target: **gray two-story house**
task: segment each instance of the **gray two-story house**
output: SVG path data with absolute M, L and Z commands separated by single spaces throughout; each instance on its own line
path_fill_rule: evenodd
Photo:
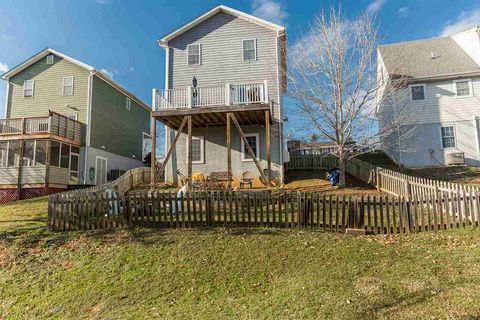
M 0 119 L 0 202 L 47 194 L 79 185 L 99 185 L 114 179 L 128 169 L 143 166 L 143 159 L 146 153 L 144 146 L 149 145 L 150 133 L 150 107 L 103 73 L 88 65 L 53 49 L 47 48 L 21 63 L 4 74 L 2 78 L 7 82 L 7 93 L 4 119 Z
M 283 182 L 283 130 L 282 93 L 286 90 L 285 57 L 286 32 L 284 27 L 225 6 L 218 6 L 159 39 L 159 43 L 166 53 L 165 90 L 154 90 L 152 116 L 165 125 L 165 179 L 167 183 L 178 183 L 177 169 L 186 176 L 199 172 L 208 175 L 221 172 L 228 173 L 234 188 L 247 171 L 255 175 L 254 186 L 262 186 L 272 182 L 279 183 Z
M 379 99 L 377 112 L 380 132 L 391 132 L 383 142 L 382 149 L 398 164 L 411 168 L 422 167 L 466 164 L 473 165 L 480 165 L 480 27 L 475 27 L 451 36 L 383 45 L 378 47 L 378 78 L 383 86 L 388 86 L 391 82 L 399 79 L 406 84 L 388 97 Z M 398 128 L 388 131 L 392 124 Z

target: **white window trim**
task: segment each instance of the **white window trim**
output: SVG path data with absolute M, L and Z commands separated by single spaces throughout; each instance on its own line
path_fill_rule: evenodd
M 439 128 L 440 132 L 440 145 L 443 150 L 449 150 L 456 149 L 458 145 L 457 141 L 456 126 L 453 124 L 441 124 Z M 444 147 L 443 145 L 443 141 L 442 128 L 444 128 L 445 127 L 453 127 L 454 136 L 455 146 L 453 147 Z
M 26 98 L 32 98 L 34 97 L 35 87 L 35 80 L 31 79 L 27 80 L 25 80 L 23 86 L 23 97 Z M 26 88 L 26 84 L 27 82 L 31 82 L 33 83 L 32 88 L 32 95 L 30 96 L 25 96 L 25 91 L 27 90 Z
M 103 157 L 97 156 L 95 158 L 95 173 L 94 182 L 96 185 L 97 179 L 97 173 L 98 175 L 97 166 L 97 159 L 101 159 L 105 160 L 106 164 L 105 169 L 106 167 L 105 174 L 105 181 L 107 184 L 108 180 L 108 159 Z M 69 169 L 70 171 L 70 167 L 69 165 Z
M 243 39 L 242 42 L 242 60 L 245 61 L 256 61 L 257 59 L 257 39 L 255 38 L 250 38 L 248 39 Z M 245 59 L 244 50 L 244 45 L 245 41 L 250 41 L 248 40 L 253 40 L 254 42 L 254 59 L 248 60 Z
M 53 65 L 54 59 L 54 55 L 52 54 L 48 55 L 47 54 L 46 63 L 48 65 Z
M 410 100 L 411 102 L 415 102 L 426 101 L 427 99 L 427 91 L 426 84 L 424 83 L 419 83 L 417 84 L 412 84 L 408 86 L 409 88 L 409 94 Z M 424 91 L 424 99 L 418 100 L 413 100 L 412 87 L 419 87 L 417 86 L 422 86 Z
M 200 43 L 197 43 L 193 44 L 188 44 L 187 47 L 187 66 L 200 66 L 202 63 L 202 44 Z M 189 61 L 189 47 L 192 46 L 199 46 L 199 60 L 198 64 L 190 64 Z
M 256 142 L 257 140 L 256 146 L 256 150 L 257 160 L 259 159 L 260 151 L 260 144 L 259 133 L 252 133 L 250 134 L 244 134 L 245 137 L 256 137 Z M 255 160 L 250 158 L 245 158 L 246 153 L 244 152 L 245 148 L 245 143 L 244 139 L 240 137 L 241 139 L 241 160 L 247 162 L 252 162 Z
M 66 76 L 62 78 L 62 95 L 65 96 L 73 96 L 74 94 L 74 76 Z M 66 87 L 70 87 L 65 85 L 66 79 L 71 79 L 72 81 L 72 93 L 67 95 L 65 89 Z
M 204 136 L 192 136 L 192 140 L 196 139 L 201 141 L 200 148 L 200 155 L 201 153 L 200 161 L 192 161 L 192 164 L 204 164 L 205 162 L 205 156 L 204 158 L 205 151 L 205 145 Z M 188 165 L 188 152 L 189 148 L 188 139 L 188 135 L 186 138 L 186 147 L 187 145 L 186 152 L 186 161 L 185 161 Z
M 125 105 L 126 103 L 126 110 L 129 110 L 130 112 L 131 108 L 131 99 L 127 97 L 126 100 Z
M 472 82 L 470 78 L 465 78 L 467 79 L 459 79 L 453 80 L 453 84 L 456 98 L 463 98 L 472 97 L 473 95 L 473 87 Z M 461 96 L 458 95 L 456 83 L 459 82 L 467 82 L 468 80 L 469 90 L 469 95 L 465 95 Z

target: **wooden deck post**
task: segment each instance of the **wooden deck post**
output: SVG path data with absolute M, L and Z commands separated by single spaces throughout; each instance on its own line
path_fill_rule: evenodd
M 158 174 L 157 172 L 156 182 L 158 182 L 159 177 L 160 177 L 165 169 L 166 165 L 166 164 L 171 156 L 178 140 L 184 127 L 186 122 L 187 122 L 187 117 L 184 117 L 179 127 L 173 142 L 168 151 L 162 164 L 159 169 Z
M 239 132 L 239 133 L 243 140 L 248 152 L 250 156 L 253 160 L 263 180 L 268 183 L 268 181 L 260 165 L 256 156 L 253 152 L 253 151 L 240 126 L 234 114 L 231 114 L 231 118 L 233 121 Z
M 45 173 L 45 187 L 48 188 L 49 186 L 49 175 L 50 169 L 51 151 L 51 139 L 48 139 L 47 142 L 46 157 L 45 166 L 46 164 Z
M 155 185 L 156 177 L 155 179 L 156 163 L 156 118 L 152 116 L 151 135 L 151 178 L 150 176 L 151 183 L 151 187 L 152 189 Z
M 25 140 L 21 139 L 23 140 L 20 140 L 20 154 L 18 167 L 17 186 L 17 190 L 18 200 L 21 200 L 21 192 L 22 180 L 23 166 L 23 162 L 25 146 Z M 23 122 L 22 120 L 22 124 L 23 126 Z
M 265 132 L 266 138 L 266 152 L 267 162 L 268 182 L 268 186 L 271 186 L 271 153 L 270 132 L 270 113 L 267 109 L 267 111 L 265 111 L 265 122 L 266 134 Z
M 190 191 L 192 184 L 192 116 L 188 116 L 188 160 L 187 158 L 188 166 L 188 179 L 187 184 Z
M 230 121 L 231 113 L 227 113 L 226 118 L 226 126 L 227 152 L 227 171 L 228 175 L 227 176 L 228 180 L 227 184 L 229 189 L 231 188 L 232 172 L 232 168 L 231 147 L 231 126 Z

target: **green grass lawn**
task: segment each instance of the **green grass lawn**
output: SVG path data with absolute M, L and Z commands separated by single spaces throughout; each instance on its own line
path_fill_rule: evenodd
M 375 237 L 355 237 L 305 230 L 242 229 L 178 230 L 137 229 L 111 231 L 59 233 L 46 231 L 46 198 L 0 206 L 0 319 L 222 319 L 323 319 L 327 318 L 348 319 L 474 319 L 480 315 L 480 229 L 453 230 L 436 233 L 412 234 L 395 238 Z

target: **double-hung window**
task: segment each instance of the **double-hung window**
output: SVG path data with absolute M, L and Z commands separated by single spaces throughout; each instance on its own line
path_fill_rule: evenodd
M 74 77 L 72 76 L 65 76 L 67 77 L 63 77 L 63 96 L 72 96 L 74 92 Z
M 245 134 L 245 137 L 253 152 L 256 158 L 260 157 L 259 156 L 259 134 L 254 133 L 256 134 Z M 241 139 L 242 160 L 243 161 L 253 161 L 253 160 L 248 151 L 248 148 L 243 139 Z
M 250 39 L 246 40 L 243 40 L 243 60 L 246 61 L 255 60 L 257 59 L 256 46 L 256 39 Z
M 200 65 L 201 63 L 201 53 L 202 49 L 201 44 L 191 44 L 187 46 L 188 61 L 188 65 Z
M 202 136 L 198 136 L 196 137 L 192 137 L 192 163 L 198 163 L 196 164 L 204 163 L 204 137 Z M 187 138 L 187 148 L 188 146 L 188 136 Z M 188 157 L 188 148 L 187 150 L 187 159 Z
M 443 148 L 451 148 L 456 147 L 455 134 L 455 130 L 454 126 L 444 126 L 446 127 L 441 127 L 442 145 Z
M 409 86 L 411 100 L 414 101 L 421 101 L 426 99 L 426 85 L 424 84 L 415 84 Z
M 23 90 L 23 96 L 26 97 L 33 97 L 34 95 L 34 80 L 26 80 L 24 81 Z
M 456 96 L 459 97 L 465 97 L 472 96 L 472 84 L 470 79 L 464 79 L 460 80 L 454 80 L 454 84 L 456 92 Z

